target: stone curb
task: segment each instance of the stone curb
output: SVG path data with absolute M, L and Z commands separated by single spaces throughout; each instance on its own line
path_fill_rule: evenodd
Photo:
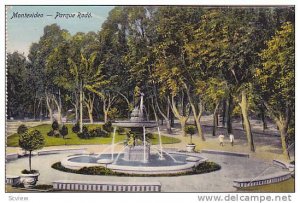
M 292 176 L 290 172 L 277 172 L 279 173 L 272 174 L 265 176 L 261 177 L 258 179 L 242 179 L 234 180 L 233 182 L 233 186 L 239 188 L 249 187 L 256 186 L 271 184 L 281 182 L 290 179 Z
M 202 152 L 200 153 L 214 154 L 227 155 L 231 156 L 244 157 L 249 158 L 250 156 L 249 154 L 245 153 L 230 152 L 226 151 L 211 150 L 207 150 L 205 149 L 200 151 Z

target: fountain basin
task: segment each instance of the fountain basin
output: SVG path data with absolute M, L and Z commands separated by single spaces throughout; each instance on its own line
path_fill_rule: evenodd
M 165 156 L 163 160 L 159 159 L 159 155 L 155 154 L 151 154 L 149 162 L 145 163 L 140 161 L 128 161 L 124 159 L 124 154 L 114 154 L 113 157 L 119 156 L 118 160 L 107 159 L 112 156 L 109 154 L 103 154 L 99 157 L 94 155 L 77 155 L 68 157 L 60 162 L 65 167 L 71 169 L 78 170 L 83 167 L 104 166 L 108 168 L 115 172 L 130 174 L 170 174 L 186 172 L 193 171 L 193 168 L 206 161 L 207 159 L 202 157 L 198 155 L 191 155 L 180 153 L 176 153 L 172 152 L 172 157 L 179 161 L 174 161 L 169 157 Z

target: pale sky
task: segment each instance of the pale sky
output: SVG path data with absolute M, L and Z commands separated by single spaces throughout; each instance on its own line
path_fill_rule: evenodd
M 107 17 L 109 12 L 114 6 L 7 6 L 7 11 L 6 15 L 7 21 L 7 28 L 6 32 L 7 36 L 7 52 L 11 52 L 18 51 L 19 53 L 23 53 L 27 56 L 29 49 L 30 45 L 34 42 L 38 42 L 40 37 L 43 35 L 43 28 L 47 25 L 55 23 L 59 25 L 62 29 L 66 29 L 72 34 L 79 32 L 99 31 L 103 22 L 105 21 Z M 43 18 L 12 18 L 14 13 L 16 13 L 17 11 L 20 15 L 25 13 L 30 14 L 36 13 L 43 14 Z M 55 18 L 58 11 L 62 14 L 75 14 L 76 17 L 67 19 L 65 18 Z M 84 13 L 91 12 L 92 18 L 85 18 L 79 19 L 77 16 L 78 12 Z

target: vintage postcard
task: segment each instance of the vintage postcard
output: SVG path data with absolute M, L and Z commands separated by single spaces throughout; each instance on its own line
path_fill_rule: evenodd
M 199 201 L 212 201 L 204 193 L 245 193 L 252 192 L 283 193 L 271 201 L 290 201 L 288 193 L 295 193 L 295 5 L 267 6 L 230 6 L 172 5 L 116 6 L 6 5 L 6 153 L 5 188 L 7 193 L 53 192 L 86 192 L 149 193 L 186 192 L 201 193 Z M 231 196 L 228 201 L 243 201 L 236 196 Z

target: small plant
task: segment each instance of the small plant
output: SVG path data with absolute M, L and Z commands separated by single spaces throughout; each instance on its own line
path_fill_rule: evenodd
M 196 133 L 196 129 L 195 126 L 191 125 L 189 125 L 185 127 L 185 133 L 189 134 L 190 136 L 190 143 L 188 144 L 193 144 L 192 140 L 192 136 Z
M 22 124 L 18 127 L 17 132 L 19 135 L 20 135 L 28 131 L 28 128 L 23 124 Z
M 106 131 L 100 128 L 97 128 L 93 129 L 89 132 L 91 137 L 109 137 L 109 133 Z
M 66 138 L 64 137 L 68 135 L 68 128 L 64 125 L 63 125 L 59 132 L 60 132 L 60 133 L 62 136 L 64 140 Z
M 103 126 L 103 130 L 108 131 L 106 132 L 111 133 L 113 130 L 112 123 L 113 122 L 110 121 L 106 122 Z
M 23 174 L 30 174 L 37 173 L 40 171 L 36 170 L 30 170 L 32 171 L 25 169 L 20 172 Z
M 80 126 L 78 121 L 72 128 L 72 132 L 77 134 L 80 130 Z
M 50 136 L 59 137 L 60 136 L 59 125 L 57 121 L 55 120 L 54 120 L 51 126 L 52 128 L 52 130 L 51 131 L 46 134 Z
M 117 132 L 117 133 L 121 135 L 126 133 L 125 128 L 120 127 L 116 130 Z
M 91 137 L 90 132 L 89 132 L 87 127 L 85 126 L 82 127 L 82 132 L 78 132 L 77 135 L 80 139 L 89 139 Z
M 145 136 L 149 139 L 154 139 L 154 137 L 153 133 L 146 133 L 146 135 Z
M 55 131 L 51 130 L 46 134 L 49 136 L 54 136 L 54 132 Z
M 29 153 L 29 169 L 30 173 L 33 173 L 35 171 L 32 171 L 31 166 L 31 161 L 32 151 L 37 150 L 43 148 L 43 147 L 45 144 L 44 138 L 40 132 L 41 131 L 35 130 L 33 131 L 28 131 L 20 135 L 19 142 L 19 146 L 24 150 L 28 151 Z
M 55 132 L 55 130 L 59 130 L 59 125 L 57 121 L 55 119 L 52 124 L 52 128 Z

